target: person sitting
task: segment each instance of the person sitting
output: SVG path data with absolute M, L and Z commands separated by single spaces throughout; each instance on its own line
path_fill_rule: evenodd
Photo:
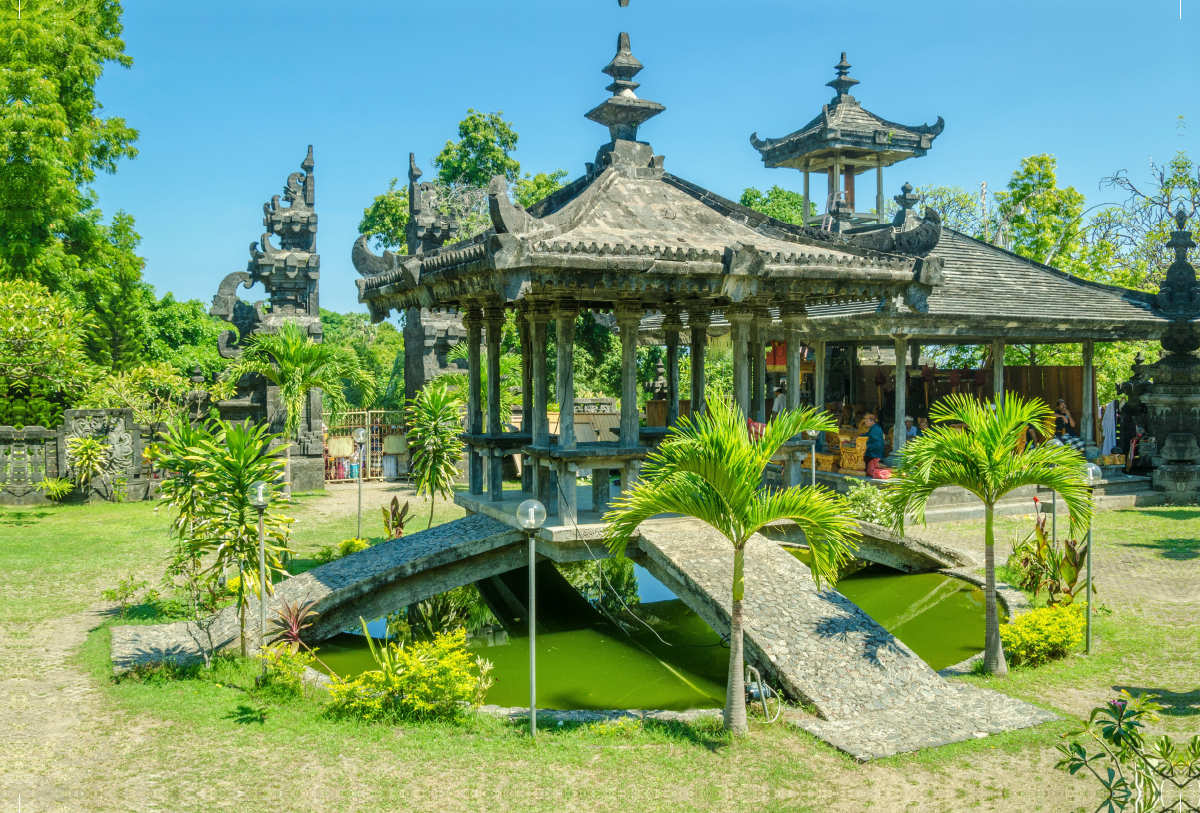
M 787 400 L 784 387 L 780 386 L 775 389 L 775 396 L 770 417 L 771 421 L 775 420 L 787 407 Z
M 879 425 L 874 413 L 868 412 L 864 417 L 866 428 L 867 443 L 864 458 L 865 462 L 882 459 L 885 453 L 885 439 L 883 431 Z
M 911 416 L 906 415 L 904 419 L 905 433 L 906 440 L 912 440 L 918 436 L 918 431 Z
M 1075 422 L 1067 406 L 1065 399 L 1060 398 L 1057 402 L 1055 412 L 1055 436 L 1059 438 L 1066 436 L 1074 436 Z
M 917 425 L 914 437 L 919 437 L 926 433 L 930 429 L 927 417 L 923 416 L 917 419 Z

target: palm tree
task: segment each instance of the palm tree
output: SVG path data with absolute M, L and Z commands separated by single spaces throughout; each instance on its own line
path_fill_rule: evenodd
M 455 464 L 461 459 L 463 445 L 459 437 L 462 430 L 462 402 L 458 394 L 439 378 L 425 387 L 410 401 L 407 418 L 409 428 L 408 443 L 412 454 L 410 472 L 417 495 L 428 492 L 431 503 L 431 512 L 427 527 L 431 527 L 436 496 L 440 494 L 445 499 L 450 499 L 453 482 L 459 475 Z
M 331 422 L 346 411 L 347 405 L 343 389 L 344 381 L 356 386 L 362 391 L 364 403 L 370 403 L 375 397 L 376 383 L 373 375 L 363 368 L 358 355 L 348 347 L 314 342 L 295 322 L 286 322 L 278 333 L 257 333 L 252 335 L 238 360 L 227 370 L 227 377 L 234 381 L 248 373 L 257 373 L 276 385 L 286 409 L 284 436 L 296 438 L 305 399 L 311 389 L 318 388 L 323 391 L 323 403 Z
M 890 482 L 884 491 L 894 527 L 900 530 L 906 513 L 911 513 L 917 522 L 924 523 L 926 502 L 936 489 L 954 485 L 970 491 L 984 503 L 985 511 L 986 626 L 984 667 L 993 674 L 1004 676 L 1008 672 L 999 633 L 999 616 L 996 602 L 993 517 L 995 504 L 1012 490 L 1032 484 L 1052 489 L 1064 498 L 1070 512 L 1071 532 L 1085 530 L 1091 522 L 1092 509 L 1085 478 L 1086 460 L 1070 447 L 1045 444 L 1016 454 L 1018 439 L 1031 424 L 1046 436 L 1052 434 L 1054 415 L 1048 406 L 1038 399 L 1025 399 L 1010 393 L 998 407 L 963 394 L 950 395 L 930 409 L 931 421 L 962 423 L 966 429 L 938 425 L 903 446 L 901 475 Z
M 683 417 L 669 432 L 657 451 L 649 454 L 639 482 L 605 515 L 610 553 L 621 556 L 640 523 L 660 513 L 686 514 L 709 524 L 729 540 L 733 548 L 733 571 L 729 670 L 724 720 L 726 728 L 740 734 L 747 731 L 743 668 L 744 549 L 750 538 L 766 524 L 779 520 L 792 520 L 803 530 L 811 549 L 810 569 L 817 584 L 836 582 L 839 566 L 850 558 L 857 525 L 848 513 L 843 499 L 823 489 L 794 487 L 775 491 L 760 490 L 762 473 L 774 453 L 787 440 L 802 431 L 833 429 L 832 420 L 813 409 L 789 410 L 768 426 L 760 441 L 750 441 L 743 413 L 720 398 L 709 402 L 707 412 L 691 419 Z

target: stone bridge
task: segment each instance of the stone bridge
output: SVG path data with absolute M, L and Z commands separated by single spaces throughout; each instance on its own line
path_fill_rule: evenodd
M 746 547 L 746 658 L 791 699 L 810 703 L 817 713 L 797 724 L 855 757 L 870 758 L 963 740 L 1055 719 L 1053 715 L 1002 694 L 947 681 L 857 607 L 834 590 L 817 590 L 807 568 L 776 542 L 757 534 Z M 458 586 L 479 582 L 526 565 L 528 553 L 523 534 L 498 518 L 477 514 L 400 539 L 386 542 L 278 583 L 271 607 L 283 601 L 313 600 L 321 616 L 306 637 L 315 642 L 357 625 L 359 616 L 370 619 Z M 643 524 L 630 555 L 721 634 L 728 634 L 733 557 L 728 541 L 713 529 L 693 519 L 656 519 Z M 167 625 L 113 627 L 112 659 L 116 672 L 169 657 L 186 662 L 199 657 L 195 626 L 183 622 Z M 552 528 L 537 541 L 540 556 L 560 561 L 605 554 L 599 545 L 588 547 Z M 239 647 L 237 616 L 227 607 L 212 631 L 218 649 Z M 257 602 L 253 598 L 247 613 L 250 648 L 257 648 Z

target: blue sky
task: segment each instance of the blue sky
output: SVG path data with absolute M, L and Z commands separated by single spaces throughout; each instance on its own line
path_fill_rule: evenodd
M 324 308 L 359 311 L 350 254 L 362 210 L 393 176 L 403 176 L 410 150 L 429 174 L 429 163 L 469 108 L 503 112 L 521 135 L 516 156 L 528 171 L 565 170 L 577 177 L 608 134 L 582 115 L 605 97 L 609 78 L 598 72 L 614 54 L 618 31 L 630 32 L 633 52 L 645 65 L 638 94 L 668 108 L 640 130 L 672 172 L 736 200 L 744 186 L 802 188 L 798 171 L 764 169 L 747 138 L 785 135 L 815 116 L 833 94 L 826 86 L 841 51 L 847 51 L 860 103 L 880 116 L 906 124 L 947 120 L 930 154 L 885 172 L 885 192 L 893 195 L 902 183 L 1002 187 L 1023 156 L 1049 151 L 1058 157 L 1061 182 L 1075 185 L 1093 203 L 1119 199 L 1098 180 L 1120 168 L 1143 180 L 1151 157 L 1162 162 L 1181 148 L 1200 158 L 1200 2 L 1171 0 L 1067 2 L 811 2 L 636 0 L 620 9 L 616 0 L 379 2 L 125 0 L 125 38 L 133 69 L 109 68 L 97 89 L 107 115 L 120 115 L 141 132 L 138 157 L 95 184 L 106 215 L 123 208 L 137 219 L 148 279 L 160 293 L 210 300 L 224 274 L 245 269 L 248 245 L 261 235 L 261 209 L 314 144 Z

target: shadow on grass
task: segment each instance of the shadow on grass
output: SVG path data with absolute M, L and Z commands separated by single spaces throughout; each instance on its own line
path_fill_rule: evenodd
M 39 520 L 51 515 L 51 511 L 4 511 L 0 516 L 0 526 L 6 526 L 19 527 L 33 525 Z
M 236 708 L 225 715 L 225 719 L 228 719 L 240 725 L 247 725 L 256 724 L 261 725 L 265 724 L 266 718 L 266 712 L 265 708 L 256 707 L 246 703 L 240 703 Z
M 1158 551 L 1163 558 L 1174 560 L 1188 560 L 1200 558 L 1200 538 L 1192 537 L 1190 538 L 1169 538 L 1137 543 L 1130 543 L 1126 546 Z
M 1115 692 L 1127 691 L 1132 695 L 1149 695 L 1154 696 L 1154 701 L 1163 707 L 1159 713 L 1165 717 L 1188 717 L 1200 715 L 1200 688 L 1183 693 L 1154 688 L 1118 685 L 1112 687 Z
M 731 735 L 723 729 L 719 718 L 704 719 L 693 722 L 670 720 L 640 719 L 633 715 L 614 719 L 587 721 L 558 721 L 539 712 L 538 721 L 538 737 L 557 737 L 576 733 L 589 734 L 599 739 L 614 741 L 631 739 L 642 733 L 662 737 L 678 744 L 702 747 L 711 753 L 715 753 L 731 744 Z M 526 715 L 507 720 L 510 726 L 524 732 L 528 732 L 530 718 Z
M 1172 509 L 1154 508 L 1140 508 L 1136 509 L 1138 514 L 1180 521 L 1186 521 L 1200 518 L 1200 508 L 1176 508 Z

